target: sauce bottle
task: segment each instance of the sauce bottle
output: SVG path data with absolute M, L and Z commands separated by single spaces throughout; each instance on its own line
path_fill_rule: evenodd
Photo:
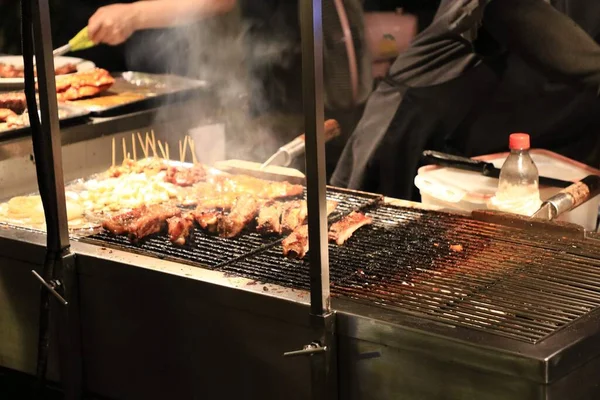
M 520 133 L 510 134 L 509 141 L 510 154 L 502 166 L 500 174 L 498 188 L 496 192 L 495 197 L 491 199 L 489 207 L 498 210 L 528 216 L 532 215 L 538 210 L 542 203 L 540 199 L 539 188 L 539 172 L 534 162 L 529 153 L 530 145 L 530 138 L 528 134 Z

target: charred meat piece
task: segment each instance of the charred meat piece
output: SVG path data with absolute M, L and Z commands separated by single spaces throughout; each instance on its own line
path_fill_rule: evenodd
M 12 110 L 15 114 L 21 114 L 27 109 L 26 98 L 25 94 L 22 92 L 10 92 L 6 93 L 0 93 L 0 108 Z
M 137 241 L 146 236 L 159 232 L 164 229 L 167 219 L 182 214 L 178 207 L 166 205 L 158 205 L 146 206 L 144 205 L 135 209 L 115 216 L 103 222 L 102 226 L 114 234 L 119 235 L 127 234 L 132 241 Z
M 144 205 L 134 209 L 114 216 L 102 222 L 102 227 L 112 233 L 116 235 L 122 235 L 128 233 L 129 227 L 135 220 L 139 219 L 142 215 L 148 211 L 147 207 Z
M 300 259 L 304 257 L 308 251 L 309 247 L 308 238 L 308 225 L 302 225 L 294 230 L 291 234 L 282 241 L 283 254 L 286 256 Z
M 168 167 L 165 177 L 165 181 L 171 183 L 175 185 L 184 187 L 193 185 L 206 179 L 206 170 L 201 164 L 197 164 L 189 168 L 185 167 L 178 167 L 174 166 Z
M 200 207 L 193 211 L 192 214 L 194 218 L 201 228 L 211 233 L 217 232 L 218 222 L 218 218 L 221 214 L 221 212 L 214 210 L 208 210 Z
M 257 218 L 257 232 L 264 234 L 281 234 L 282 232 L 281 217 L 284 207 L 283 203 L 276 202 L 272 204 L 265 207 L 262 207 Z
M 304 223 L 308 213 L 306 201 L 296 201 L 285 203 L 281 218 L 282 232 L 285 233 L 289 233 Z M 327 215 L 330 215 L 334 211 L 338 204 L 338 202 L 331 200 L 327 200 Z
M 180 209 L 174 206 L 155 205 L 147 207 L 147 212 L 145 213 L 139 218 L 131 223 L 129 227 L 129 238 L 134 242 L 152 234 L 160 232 L 165 228 L 166 220 L 172 217 L 181 215 Z
M 56 77 L 56 83 L 57 97 L 59 101 L 70 101 L 88 97 L 94 96 L 110 88 L 115 82 L 114 78 L 104 69 L 97 68 L 93 70 L 68 75 L 64 75 Z
M 170 241 L 176 245 L 183 246 L 187 241 L 190 236 L 194 221 L 194 218 L 190 212 L 186 214 L 181 216 L 176 216 L 172 217 L 167 220 L 168 228 L 168 233 Z
M 236 201 L 228 216 L 221 215 L 218 219 L 218 230 L 221 237 L 230 238 L 234 237 L 240 234 L 244 227 L 255 218 L 264 202 L 251 195 L 241 195 Z
M 344 244 L 347 239 L 351 237 L 353 233 L 361 227 L 372 223 L 372 218 L 357 212 L 352 212 L 347 216 L 332 225 L 328 234 L 329 240 L 340 245 Z

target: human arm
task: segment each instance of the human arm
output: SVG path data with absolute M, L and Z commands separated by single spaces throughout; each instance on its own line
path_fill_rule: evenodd
M 484 28 L 497 40 L 509 50 L 520 56 L 527 62 L 550 77 L 564 82 L 592 88 L 600 95 L 600 46 L 584 31 L 577 24 L 543 0 L 492 0 L 485 10 L 483 24 Z
M 128 39 L 135 31 L 147 29 L 163 28 L 186 24 L 225 13 L 233 9 L 236 4 L 236 0 L 151 0 L 147 1 L 139 1 L 127 4 L 115 4 L 99 8 L 89 20 L 88 25 L 88 32 L 90 39 L 96 43 L 104 43 L 112 45 L 117 45 Z

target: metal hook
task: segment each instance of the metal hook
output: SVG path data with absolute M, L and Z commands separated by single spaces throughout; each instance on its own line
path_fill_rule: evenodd
M 43 286 L 53 294 L 62 305 L 67 306 L 68 302 L 54 289 L 58 287 L 62 285 L 59 281 L 55 281 L 51 280 L 52 281 L 48 282 L 34 270 L 32 270 L 32 274 L 38 279 Z

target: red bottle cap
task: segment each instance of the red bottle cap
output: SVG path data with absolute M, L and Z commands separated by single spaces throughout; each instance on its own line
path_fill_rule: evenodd
M 526 150 L 530 148 L 530 135 L 523 133 L 512 133 L 509 138 L 509 146 L 510 150 Z

